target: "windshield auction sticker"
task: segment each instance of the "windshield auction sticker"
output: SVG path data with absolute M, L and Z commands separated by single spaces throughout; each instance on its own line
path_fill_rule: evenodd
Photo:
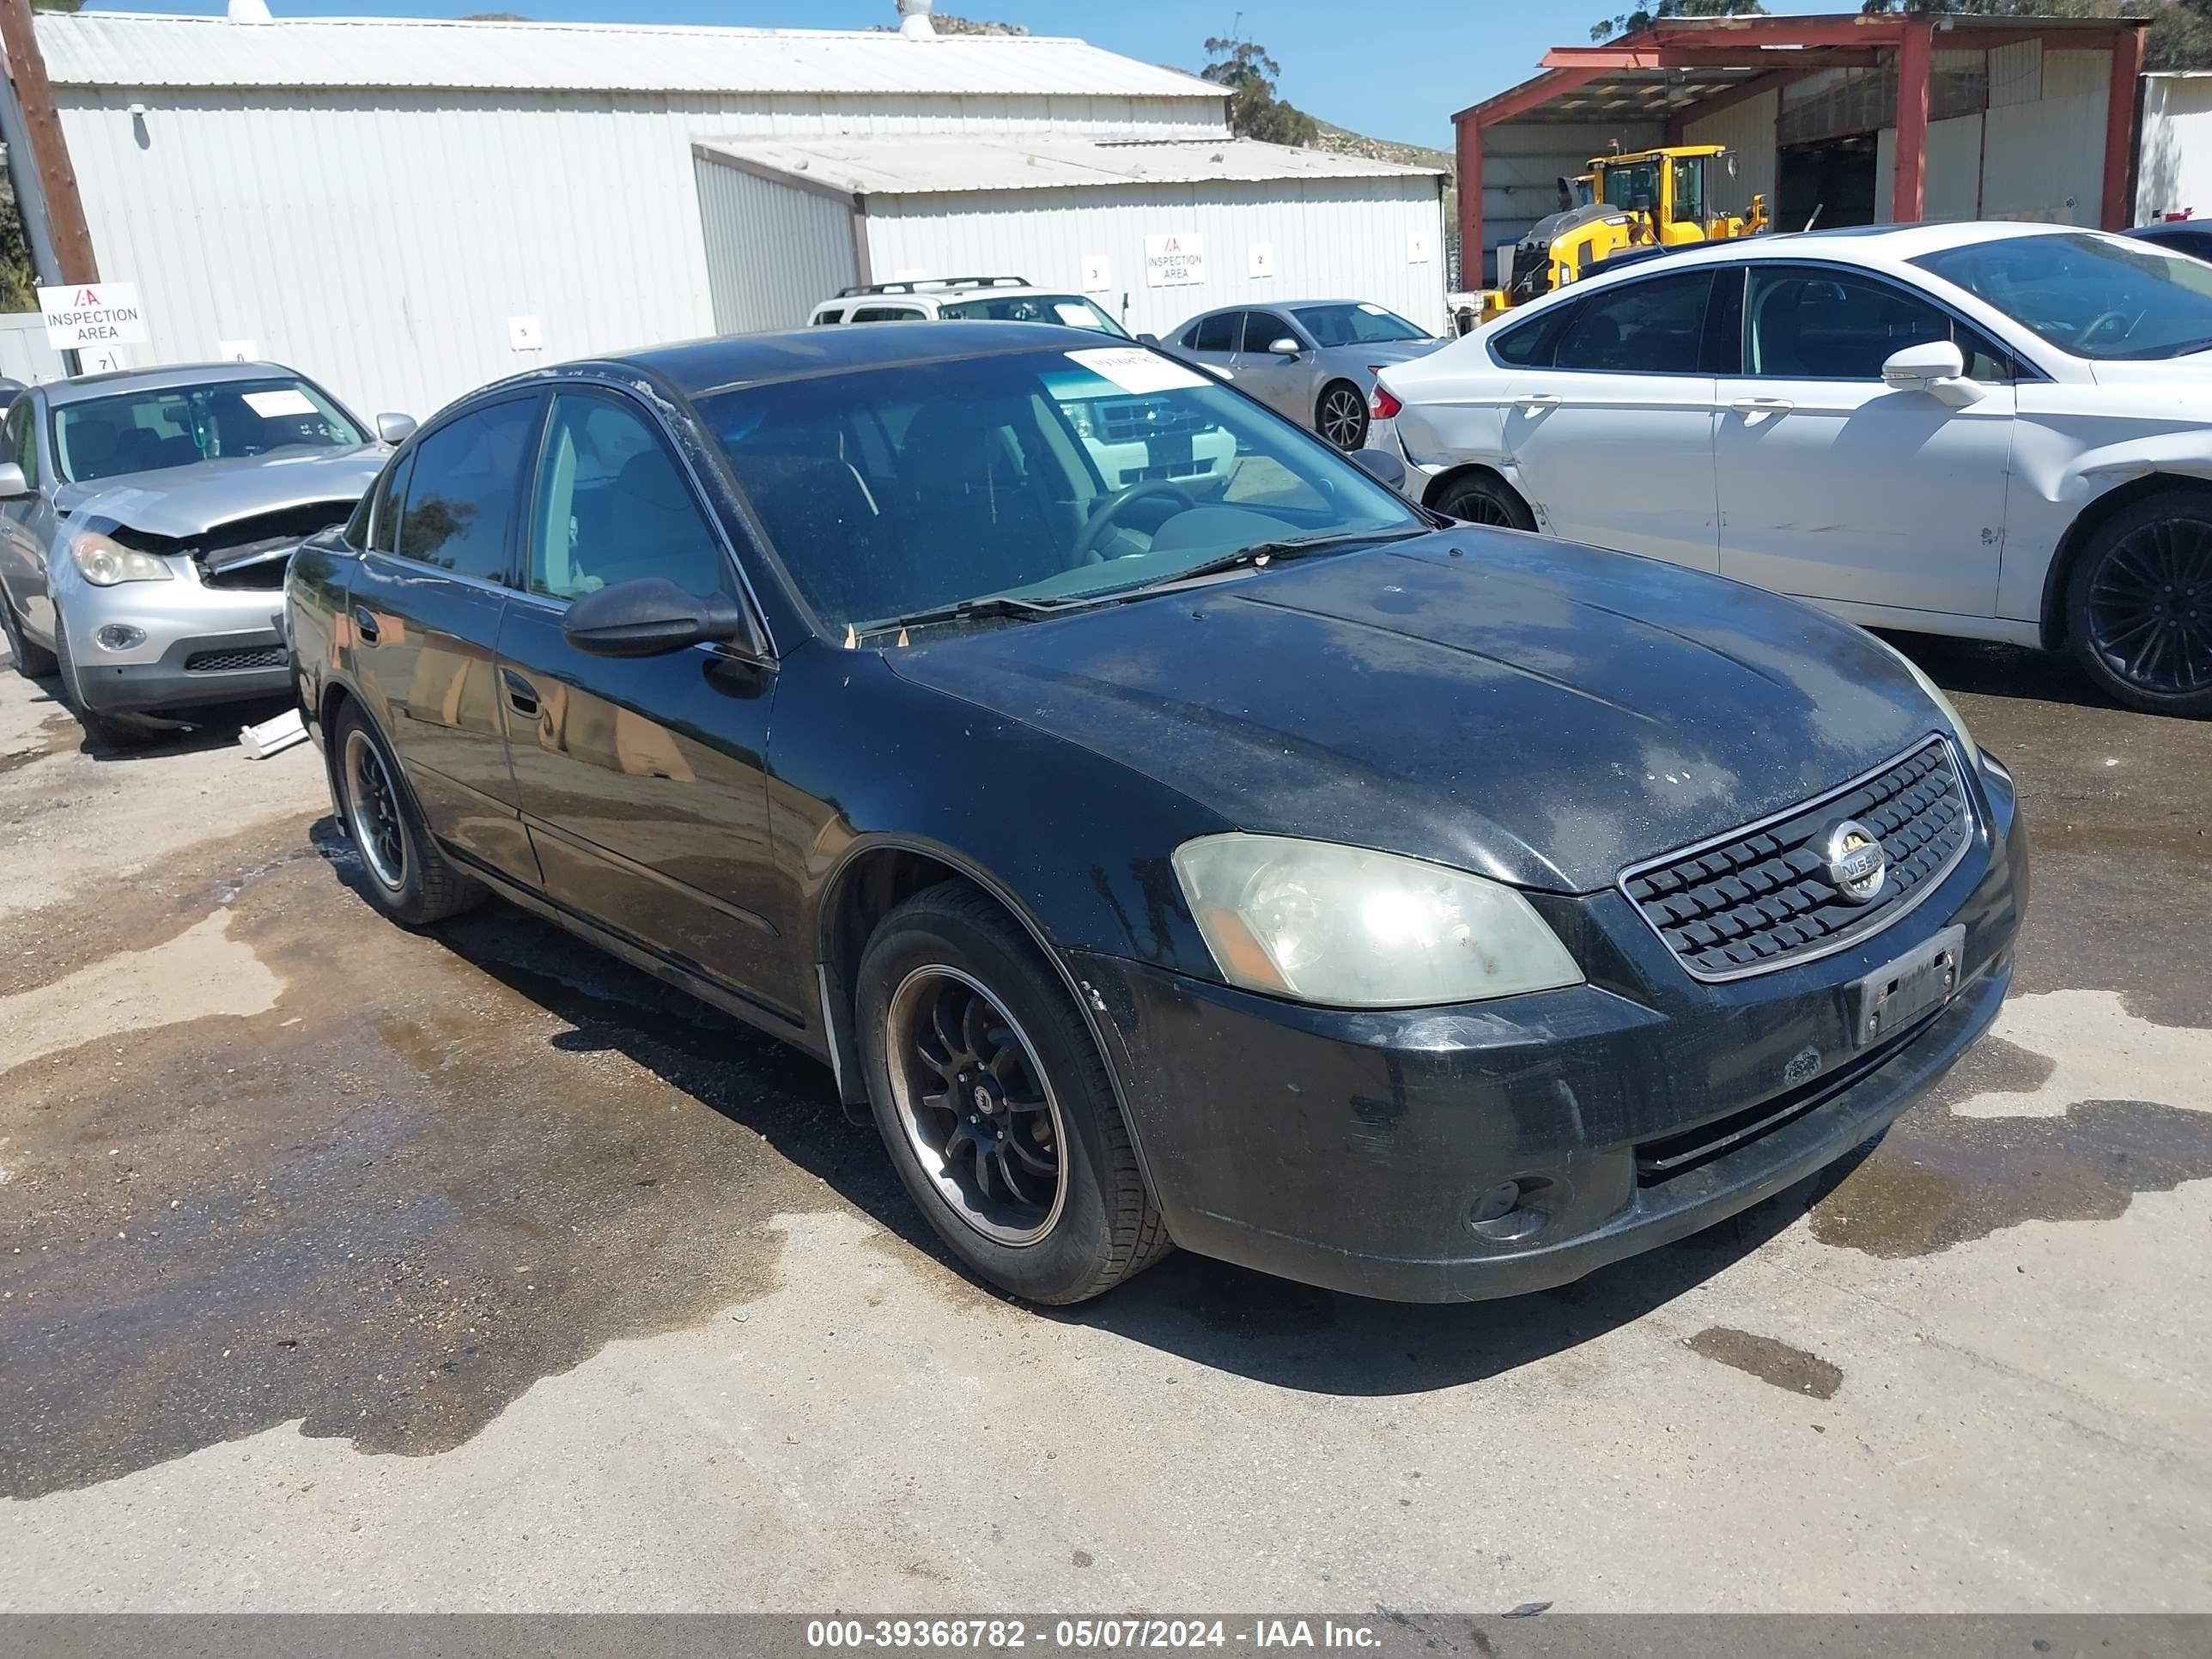
M 1200 386 L 1208 383 L 1200 375 L 1170 359 L 1139 347 L 1090 349 L 1068 351 L 1066 356 L 1072 362 L 1130 394 L 1145 394 Z

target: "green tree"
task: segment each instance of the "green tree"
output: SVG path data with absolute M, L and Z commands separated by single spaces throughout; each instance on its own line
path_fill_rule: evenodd
M 1651 4 L 1638 7 L 1599 21 L 1589 28 L 1590 40 L 1601 42 L 1650 27 L 1653 22 L 1668 18 L 1754 15 L 1765 15 L 1762 0 L 1654 0 Z
M 1276 97 L 1275 86 L 1281 68 L 1261 45 L 1226 37 L 1210 37 L 1204 44 L 1211 61 L 1201 72 L 1202 77 L 1231 92 L 1231 122 L 1236 136 L 1291 146 L 1310 146 L 1319 136 L 1319 125 L 1312 117 Z

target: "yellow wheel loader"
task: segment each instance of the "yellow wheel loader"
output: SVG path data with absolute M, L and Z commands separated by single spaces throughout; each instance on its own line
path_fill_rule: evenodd
M 1481 293 L 1482 319 L 1577 280 L 1607 260 L 1659 254 L 1671 248 L 1757 234 L 1769 226 L 1765 197 L 1755 195 L 1744 215 L 1714 210 L 1716 173 L 1735 177 L 1735 161 L 1723 146 L 1668 146 L 1592 158 L 1588 174 L 1560 181 L 1558 210 L 1536 222 L 1516 248 L 1507 287 Z

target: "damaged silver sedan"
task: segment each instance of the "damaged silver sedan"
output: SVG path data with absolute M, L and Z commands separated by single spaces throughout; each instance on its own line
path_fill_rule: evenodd
M 374 434 L 313 382 L 280 365 L 230 363 L 90 376 L 27 389 L 15 397 L 0 431 L 0 618 L 20 673 L 59 678 L 64 696 L 94 741 L 118 744 L 145 728 L 142 717 L 285 693 L 290 684 L 282 619 L 285 567 L 301 540 L 347 518 L 412 421 L 383 415 Z

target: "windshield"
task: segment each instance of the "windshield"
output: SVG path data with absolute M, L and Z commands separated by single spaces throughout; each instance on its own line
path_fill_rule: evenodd
M 791 578 L 817 614 L 836 631 L 975 599 L 1010 595 L 1041 602 L 1079 602 L 1159 585 L 1257 544 L 1306 538 L 1416 533 L 1426 526 L 1410 507 L 1316 437 L 1178 362 L 1139 346 L 1029 351 L 831 375 L 736 390 L 701 400 L 701 410 Z
M 1129 338 L 1125 330 L 1096 303 L 1080 295 L 1023 292 L 943 304 L 939 307 L 940 319 L 1040 322 L 1097 330 L 1121 338 Z
M 251 378 L 181 387 L 149 389 L 59 405 L 52 416 L 52 441 L 61 479 L 78 483 L 293 448 L 355 447 L 367 438 L 324 393 L 304 380 L 282 376 Z
M 2019 236 L 1972 244 L 1922 256 L 1912 262 L 1995 307 L 2046 342 L 2075 356 L 2109 360 L 2157 360 L 2212 348 L 2212 264 L 2145 243 L 2087 234 Z
M 1293 313 L 1321 348 L 1430 338 L 1427 332 L 1401 317 L 1372 303 L 1350 303 L 1296 307 Z

